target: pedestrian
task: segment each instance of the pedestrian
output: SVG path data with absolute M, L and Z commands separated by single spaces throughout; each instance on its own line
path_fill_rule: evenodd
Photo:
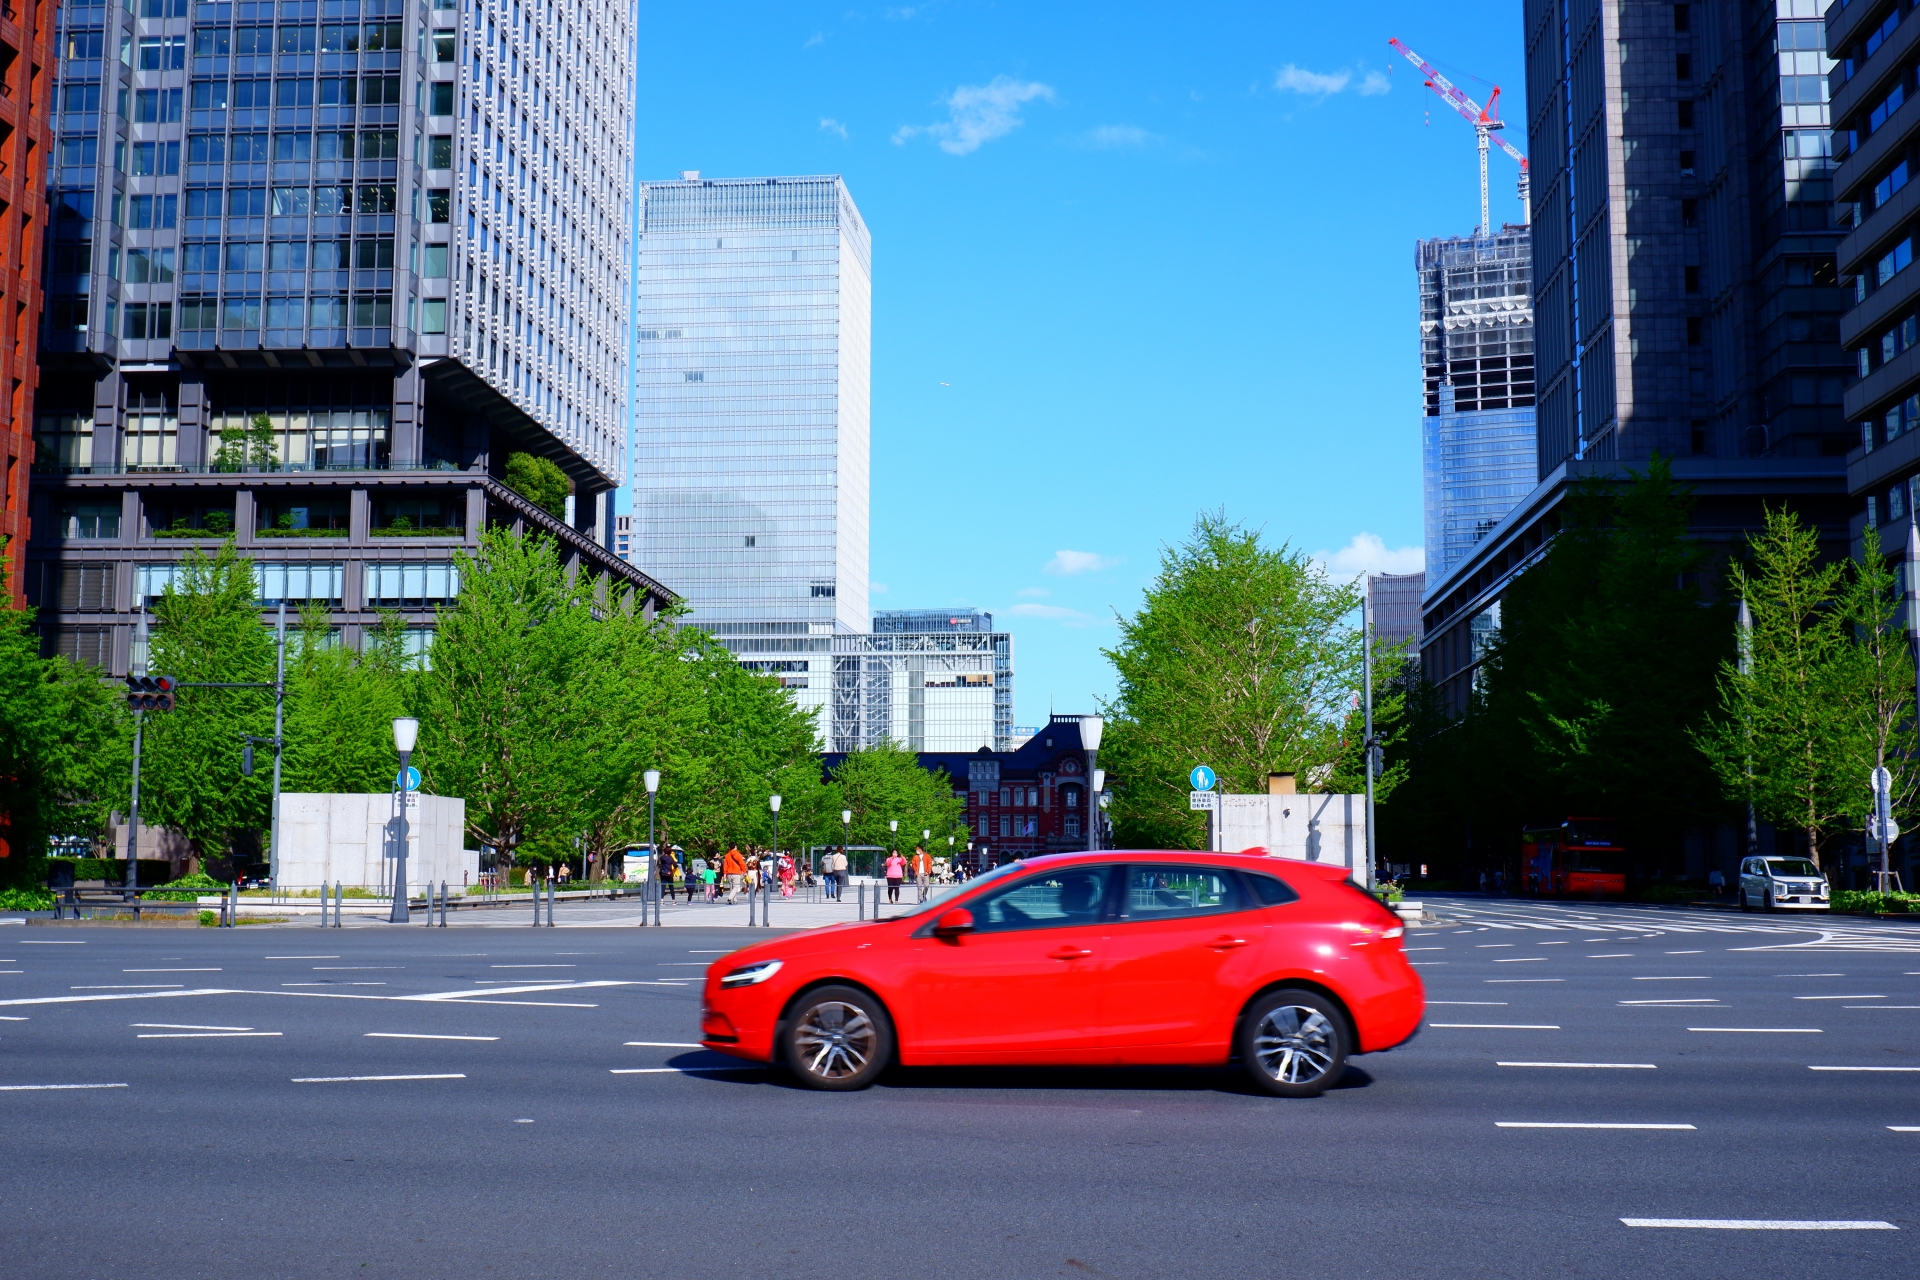
M 722 873 L 726 881 L 727 899 L 729 904 L 735 903 L 745 880 L 747 869 L 746 862 L 737 847 L 732 847 L 725 854 L 722 863 Z
M 924 848 L 916 845 L 912 866 L 918 893 L 918 901 L 923 902 L 927 900 L 933 867 L 933 860 Z
M 846 881 L 847 857 L 843 851 L 834 851 L 825 856 L 826 870 L 825 876 L 828 896 L 835 901 L 843 900 Z
M 1494 873 L 1494 890 L 1496 894 L 1504 895 L 1506 889 L 1504 871 L 1503 869 L 1497 869 Z
M 794 896 L 797 871 L 791 855 L 783 853 L 778 858 L 778 876 L 782 898 L 790 898 Z
M 899 902 L 899 893 L 907 868 L 907 860 L 895 849 L 890 852 L 884 864 L 884 873 L 886 881 L 889 903 Z
M 1488 873 L 1483 869 L 1479 874 L 1478 881 L 1479 891 L 1484 895 L 1488 892 L 1489 882 Z
M 1723 894 L 1725 886 L 1725 878 L 1720 868 L 1716 867 L 1709 872 L 1708 883 L 1713 896 L 1718 899 Z
M 716 898 L 718 872 L 715 867 L 707 865 L 701 874 L 705 901 L 711 904 Z

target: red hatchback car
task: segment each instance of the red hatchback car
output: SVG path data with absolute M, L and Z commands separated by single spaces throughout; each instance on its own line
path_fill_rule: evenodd
M 743 948 L 712 966 L 705 985 L 701 1040 L 707 1048 L 759 1062 L 783 1062 L 809 1087 L 845 1091 L 868 1086 L 888 1065 L 1242 1064 L 1261 1088 L 1282 1096 L 1315 1096 L 1340 1078 L 1349 1054 L 1394 1048 L 1415 1032 L 1425 1009 L 1422 984 L 1404 956 L 1401 922 L 1335 867 L 1250 854 L 1115 851 L 1052 855 L 1006 865 L 892 918 L 797 933 Z

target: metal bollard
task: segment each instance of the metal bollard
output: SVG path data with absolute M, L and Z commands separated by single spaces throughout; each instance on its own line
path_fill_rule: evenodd
M 863 883 L 857 886 L 858 908 L 858 919 L 862 921 L 866 920 L 866 885 Z
M 344 881 L 335 882 L 334 907 L 334 927 L 339 929 L 342 925 L 342 911 L 344 888 Z
M 447 917 L 449 889 L 447 882 L 443 880 L 440 885 L 440 920 L 439 927 L 447 927 Z
M 532 892 L 533 906 L 533 927 L 539 927 L 541 923 L 540 912 L 540 881 L 529 873 L 529 886 Z
M 320 887 L 319 898 L 319 926 L 323 929 L 327 927 L 328 887 L 324 881 Z
M 547 927 L 554 927 L 555 884 L 552 879 L 547 879 L 546 884 L 547 908 L 547 917 L 546 921 Z

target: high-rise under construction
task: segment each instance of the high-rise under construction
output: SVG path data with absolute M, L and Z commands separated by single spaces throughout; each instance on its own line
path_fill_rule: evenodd
M 1421 240 L 1417 244 L 1424 395 L 1422 445 L 1426 566 L 1429 583 L 1446 573 L 1533 488 L 1536 478 L 1533 321 L 1530 228 L 1508 225 L 1495 234 Z

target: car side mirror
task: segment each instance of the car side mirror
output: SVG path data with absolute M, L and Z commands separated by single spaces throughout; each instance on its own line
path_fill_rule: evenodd
M 963 908 L 955 908 L 942 914 L 937 921 L 933 931 L 936 936 L 944 938 L 955 938 L 962 934 L 974 930 L 975 924 L 971 912 Z

